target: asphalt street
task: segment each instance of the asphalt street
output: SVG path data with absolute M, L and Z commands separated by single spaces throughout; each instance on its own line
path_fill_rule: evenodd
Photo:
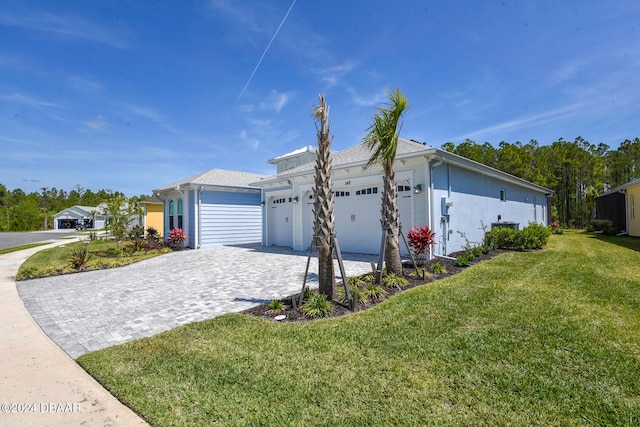
M 67 237 L 75 237 L 79 235 L 76 230 L 60 230 L 58 231 L 25 232 L 10 232 L 0 233 L 0 249 L 15 247 L 28 244 L 47 241 Z

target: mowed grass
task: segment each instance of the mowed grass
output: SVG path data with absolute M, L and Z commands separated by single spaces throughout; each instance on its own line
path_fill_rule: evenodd
M 77 361 L 113 393 L 152 424 L 160 426 L 205 425 L 470 425 L 530 425 L 563 426 L 640 425 L 640 253 L 617 243 L 616 239 L 605 241 L 579 232 L 552 237 L 546 250 L 532 253 L 508 253 L 474 266 L 453 277 L 413 289 L 388 300 L 373 309 L 340 318 L 310 322 L 281 324 L 239 314 L 227 315 L 204 322 L 191 324 L 151 337 L 81 356 Z
M 118 267 L 154 257 L 172 251 L 168 248 L 146 252 L 142 251 L 126 254 L 121 251 L 114 255 L 110 255 L 109 250 L 123 249 L 121 243 L 118 247 L 114 241 L 104 240 L 96 240 L 85 242 L 74 242 L 40 251 L 28 258 L 20 267 L 16 276 L 16 280 L 23 280 L 78 272 L 70 263 L 72 250 L 82 249 L 86 244 L 89 254 L 89 258 L 85 266 L 84 271 Z

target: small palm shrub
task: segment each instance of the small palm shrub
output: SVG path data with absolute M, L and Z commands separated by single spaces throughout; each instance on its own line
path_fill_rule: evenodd
M 383 277 L 382 282 L 383 285 L 388 288 L 395 287 L 401 289 L 408 284 L 408 280 L 394 273 L 388 273 Z
M 363 282 L 370 282 L 374 281 L 375 277 L 374 273 L 365 273 L 359 276 L 359 280 Z
M 365 301 L 370 300 L 373 302 L 377 302 L 384 298 L 384 297 L 388 292 L 381 286 L 373 283 L 369 283 L 360 291 L 363 296 Z
M 81 271 L 85 269 L 87 263 L 91 257 L 89 253 L 87 244 L 83 244 L 81 248 L 77 249 L 72 249 L 70 255 L 70 263 L 73 268 L 79 271 Z
M 310 318 L 326 317 L 331 314 L 333 307 L 331 302 L 327 299 L 326 295 L 313 292 L 309 297 L 301 306 L 300 309 L 304 315 Z
M 276 313 L 282 312 L 282 311 L 286 310 L 287 306 L 284 303 L 277 299 L 273 299 L 268 303 L 266 312 L 271 314 Z
M 362 305 L 367 303 L 368 299 L 366 295 L 360 287 L 349 284 L 349 291 L 350 289 L 352 299 L 355 299 L 357 294 L 358 303 Z M 336 294 L 336 298 L 340 303 L 347 304 L 348 302 L 347 296 L 343 286 L 337 288 Z
M 431 272 L 435 274 L 446 273 L 446 271 L 445 267 L 441 264 L 437 262 L 436 262 L 432 264 L 431 268 Z

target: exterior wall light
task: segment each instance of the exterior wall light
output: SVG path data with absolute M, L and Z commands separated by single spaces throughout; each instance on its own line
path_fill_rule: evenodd
M 300 197 L 296 196 L 293 198 L 293 202 L 295 203 L 298 203 L 299 202 L 299 198 Z
M 414 186 L 414 193 L 417 194 L 421 193 L 422 191 L 422 185 L 420 184 L 418 184 Z

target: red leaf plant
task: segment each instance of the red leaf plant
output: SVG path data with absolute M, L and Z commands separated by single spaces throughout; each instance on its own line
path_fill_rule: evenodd
M 421 225 L 418 227 L 411 227 L 408 233 L 407 232 L 408 243 L 411 247 L 416 255 L 425 254 L 430 251 L 430 246 L 435 244 L 435 232 L 432 232 L 428 226 Z
M 187 238 L 187 234 L 183 232 L 184 231 L 180 228 L 174 228 L 170 230 L 169 240 L 171 244 L 172 245 L 177 246 L 181 244 Z

